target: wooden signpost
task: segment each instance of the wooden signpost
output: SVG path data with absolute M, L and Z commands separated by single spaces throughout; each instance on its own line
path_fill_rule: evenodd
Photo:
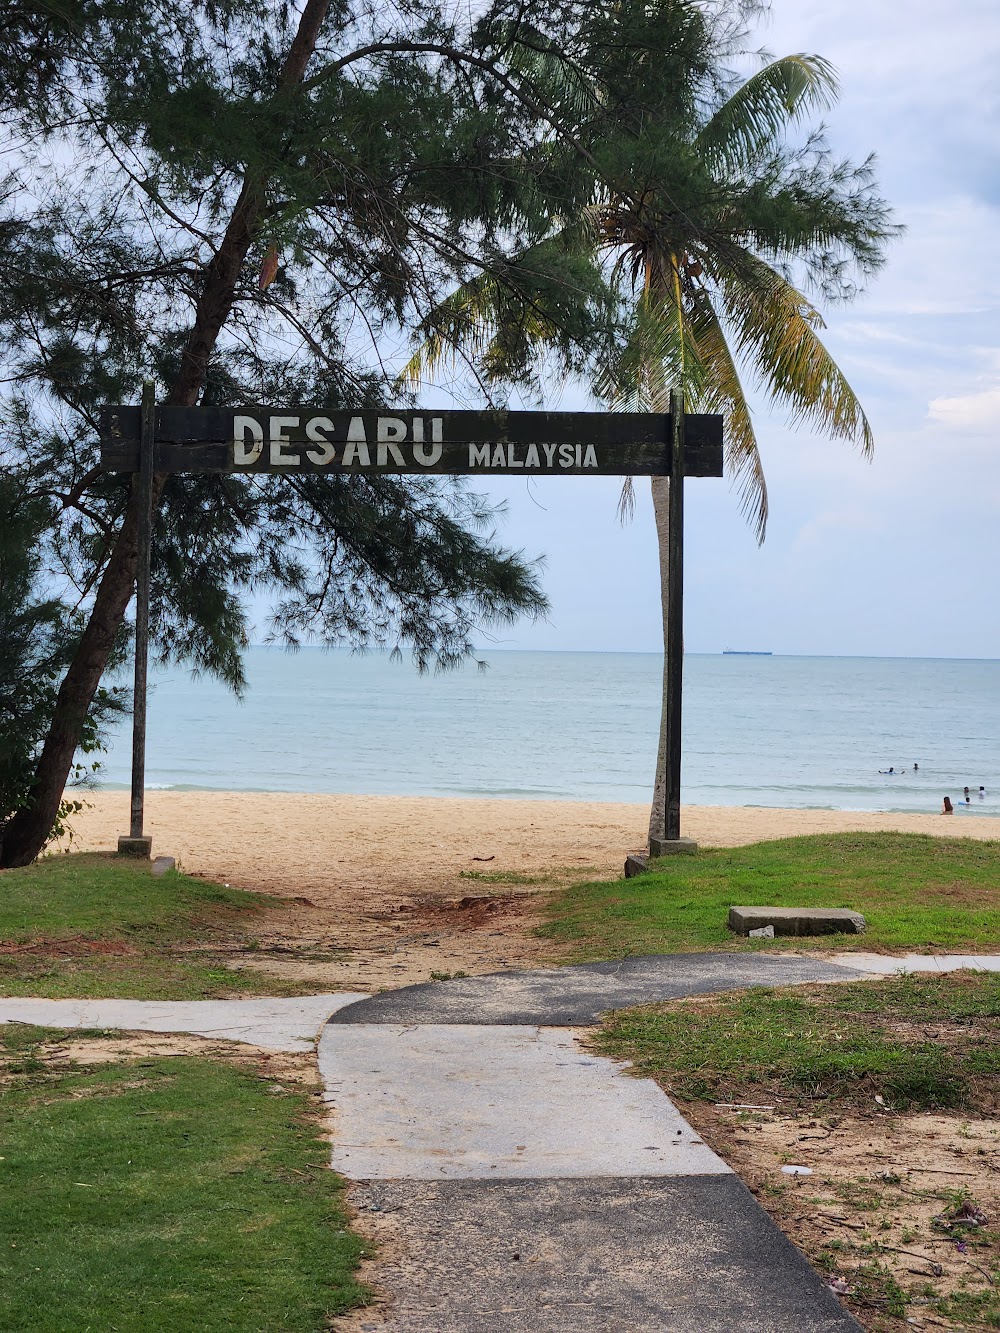
M 653 855 L 686 848 L 680 832 L 681 705 L 683 658 L 683 485 L 685 476 L 723 476 L 723 417 L 684 413 L 682 395 L 672 393 L 670 414 L 358 409 L 344 412 L 306 406 L 275 407 L 193 408 L 154 405 L 152 384 L 145 385 L 141 406 L 108 407 L 100 414 L 103 469 L 135 474 L 140 500 L 136 622 L 131 824 L 129 837 L 119 839 L 119 850 L 149 856 L 151 843 L 144 833 L 144 788 L 152 483 L 154 473 L 315 473 L 501 475 L 525 477 L 549 475 L 670 476 L 669 553 L 666 640 L 666 838 L 650 841 Z

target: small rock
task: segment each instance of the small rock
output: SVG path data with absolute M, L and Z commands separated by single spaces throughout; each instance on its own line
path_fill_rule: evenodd
M 772 939 L 776 936 L 773 925 L 770 925 L 756 929 L 749 930 L 749 937 Z
M 155 876 L 163 876 L 168 872 L 176 869 L 176 858 L 169 856 L 158 856 L 153 860 L 152 867 L 152 874 Z
M 648 856 L 644 853 L 630 853 L 625 861 L 624 874 L 626 879 L 632 878 L 645 873 L 648 871 Z

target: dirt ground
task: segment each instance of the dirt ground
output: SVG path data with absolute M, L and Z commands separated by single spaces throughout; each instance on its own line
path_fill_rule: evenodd
M 300 981 L 315 991 L 393 988 L 430 980 L 434 974 L 475 974 L 540 965 L 554 956 L 555 945 L 532 936 L 545 894 L 573 880 L 621 875 L 626 854 L 645 845 L 648 809 L 636 804 L 270 793 L 148 791 L 146 830 L 152 834 L 154 855 L 172 855 L 186 872 L 279 896 L 287 905 L 262 917 L 249 954 L 241 950 L 239 963 Z M 818 832 L 887 829 L 1000 839 L 1000 819 L 963 817 L 957 824 L 934 815 L 886 815 L 829 811 L 684 807 L 683 832 L 707 846 L 733 846 L 762 839 Z M 87 796 L 88 808 L 74 820 L 78 850 L 113 849 L 130 816 L 127 792 L 101 792 Z
M 828 1107 L 820 1117 L 771 1111 L 745 1111 L 686 1103 L 681 1110 L 712 1147 L 735 1169 L 782 1228 L 828 1279 L 864 1327 L 880 1332 L 924 1327 L 949 1330 L 996 1329 L 1000 1313 L 1000 1121 L 960 1115 L 840 1115 Z M 960 1211 L 965 1200 L 986 1222 L 963 1225 Z M 808 1166 L 813 1174 L 790 1176 L 781 1172 L 784 1165 Z
M 127 1061 L 177 1056 L 195 1056 L 234 1063 L 252 1069 L 269 1082 L 280 1082 L 302 1088 L 320 1096 L 320 1082 L 314 1057 L 309 1051 L 302 1054 L 270 1051 L 247 1044 L 206 1038 L 190 1034 L 158 1034 L 118 1032 L 106 1035 L 77 1034 L 68 1032 L 30 1047 L 30 1060 L 49 1070 L 56 1071 L 73 1067 L 90 1067 Z M 24 1057 L 21 1051 L 0 1049 L 0 1089 L 24 1074 Z

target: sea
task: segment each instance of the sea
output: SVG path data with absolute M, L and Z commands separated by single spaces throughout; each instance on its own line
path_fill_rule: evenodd
M 165 789 L 317 792 L 622 802 L 650 801 L 660 712 L 662 660 L 658 654 L 488 650 L 456 671 L 419 675 L 411 663 L 385 655 L 259 646 L 247 653 L 248 690 L 240 701 L 223 685 L 176 667 L 151 672 L 147 744 L 147 787 Z M 692 804 L 915 812 L 938 812 L 949 794 L 959 817 L 1000 816 L 1000 661 L 690 654 L 685 658 L 682 800 Z M 107 789 L 129 786 L 130 722 L 112 736 L 100 782 Z

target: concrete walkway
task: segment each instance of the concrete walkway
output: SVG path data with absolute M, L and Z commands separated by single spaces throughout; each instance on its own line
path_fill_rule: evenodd
M 334 1013 L 320 1041 L 319 1060 L 333 1122 L 332 1165 L 359 1185 L 351 1196 L 382 1246 L 377 1279 L 391 1302 L 366 1312 L 356 1327 L 386 1333 L 844 1333 L 860 1328 L 724 1162 L 704 1144 L 654 1082 L 630 1077 L 619 1064 L 586 1051 L 579 1040 L 607 1009 L 739 987 L 857 979 L 858 970 L 804 957 L 736 954 L 658 956 L 590 966 L 454 980 L 378 995 Z
M 335 1111 L 334 1168 L 353 1179 L 508 1179 L 723 1174 L 730 1169 L 702 1142 L 652 1081 L 623 1077 L 616 1064 L 581 1050 L 572 1030 L 523 1026 L 390 1026 L 330 1025 L 321 1041 L 319 1059 L 329 1102 Z
M 353 1327 L 380 1333 L 859 1333 L 860 1327 L 730 1169 L 698 1137 L 659 1088 L 581 1047 L 580 1039 L 607 1009 L 749 986 L 845 981 L 902 971 L 945 971 L 964 966 L 1000 970 L 999 958 L 842 955 L 830 962 L 797 955 L 740 954 L 658 956 L 579 967 L 461 979 L 389 992 L 337 1011 L 320 1040 L 319 1060 L 333 1117 L 332 1165 L 357 1183 L 351 1198 L 381 1243 L 377 1280 L 391 1302 L 371 1309 Z
M 59 1029 L 87 1029 L 181 1033 L 248 1043 L 266 1049 L 291 1052 L 312 1050 L 326 1021 L 337 1009 L 368 998 L 364 993 L 345 993 L 303 997 L 191 1001 L 0 999 L 0 1022 L 17 1022 Z
M 977 971 L 1000 972 L 1000 956 L 982 955 L 924 955 L 910 954 L 900 958 L 888 955 L 859 953 L 835 955 L 829 961 L 834 964 L 850 968 L 868 976 L 881 976 L 912 973 L 946 973 L 957 970 L 966 969 Z
M 393 1299 L 353 1317 L 352 1328 L 395 1333 L 858 1333 L 859 1326 L 721 1159 L 704 1144 L 654 1083 L 630 1077 L 618 1064 L 585 1051 L 579 1040 L 607 1009 L 736 988 L 850 980 L 902 971 L 944 972 L 962 966 L 1000 972 L 999 957 L 840 955 L 828 961 L 799 956 L 740 953 L 666 956 L 433 983 L 375 996 L 348 994 L 226 1001 L 0 1000 L 0 1020 L 59 1028 L 191 1033 L 285 1051 L 317 1049 L 334 1131 L 331 1164 L 356 1183 L 352 1198 L 360 1212 L 382 1222 L 378 1283 Z

